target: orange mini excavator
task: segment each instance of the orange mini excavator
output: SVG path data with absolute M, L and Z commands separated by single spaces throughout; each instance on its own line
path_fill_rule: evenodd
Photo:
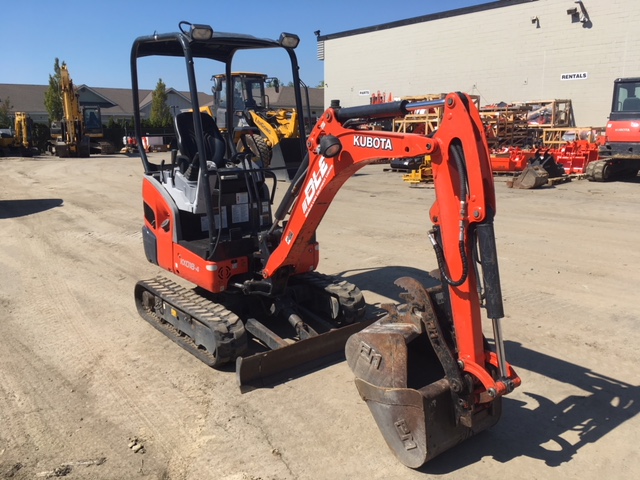
M 181 22 L 180 32 L 136 38 L 132 49 L 131 64 L 137 141 L 142 144 L 140 101 L 138 89 L 138 59 L 150 56 L 185 57 L 191 104 L 189 110 L 175 115 L 176 148 L 169 162 L 152 163 L 145 150 L 140 153 L 145 172 L 142 187 L 144 212 L 143 243 L 147 259 L 183 279 L 180 284 L 163 277 L 137 282 L 134 291 L 140 316 L 203 361 L 215 368 L 235 360 L 237 379 L 243 391 L 273 382 L 277 377 L 331 355 L 344 354 L 356 377 L 356 383 L 391 449 L 404 464 L 415 468 L 466 438 L 498 422 L 502 398 L 521 382 L 506 360 L 500 324 L 503 312 L 493 221 L 496 210 L 493 179 L 486 141 L 477 109 L 467 94 L 454 93 L 434 102 L 399 102 L 343 108 L 335 100 L 306 136 L 303 117 L 299 119 L 300 147 L 288 155 L 299 155 L 300 166 L 273 212 L 277 180 L 274 171 L 263 167 L 249 149 L 238 152 L 233 140 L 237 132 L 220 133 L 214 118 L 200 112 L 195 66 L 208 61 L 222 63 L 226 74 L 231 76 L 234 54 L 248 50 L 283 50 L 290 60 L 298 112 L 303 112 L 295 52 L 299 37 L 283 33 L 278 41 L 212 31 L 212 27 Z M 315 272 L 320 258 L 316 230 L 340 187 L 363 166 L 384 158 L 425 156 L 431 156 L 436 198 L 429 214 L 434 225 L 430 235 L 439 268 L 440 287 L 426 288 L 412 278 L 399 278 L 406 303 L 389 307 L 382 318 L 364 318 L 365 302 L 361 291 L 347 280 Z M 361 125 L 431 107 L 443 107 L 444 113 L 440 128 L 431 136 L 361 129 Z M 481 308 L 493 323 L 493 346 L 483 337 Z M 229 103 L 234 98 L 230 85 L 224 94 Z M 237 110 L 231 104 L 227 116 Z M 196 285 L 185 289 L 184 281 Z M 216 65 L 207 72 L 222 70 Z
M 633 78 L 619 78 L 614 81 L 614 87 L 611 112 L 606 126 L 605 135 L 599 139 L 599 158 L 589 163 L 585 171 L 586 178 L 591 181 L 606 181 L 637 177 L 640 170 L 640 77 Z

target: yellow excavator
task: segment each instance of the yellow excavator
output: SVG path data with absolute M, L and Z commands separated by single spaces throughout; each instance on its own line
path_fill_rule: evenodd
M 92 153 L 102 153 L 107 154 L 114 153 L 114 148 L 112 144 L 102 140 L 104 137 L 100 107 L 96 105 L 92 106 L 80 106 L 79 97 L 65 63 L 61 67 L 61 77 L 60 82 L 63 110 L 63 119 L 59 122 L 52 122 L 51 129 L 51 134 L 53 142 L 52 146 L 55 154 L 59 157 L 87 157 Z
M 12 133 L 8 128 L 0 134 L 0 156 L 13 156 L 28 157 L 39 154 L 38 149 L 34 147 L 32 139 L 33 122 L 27 112 L 15 112 L 14 129 Z

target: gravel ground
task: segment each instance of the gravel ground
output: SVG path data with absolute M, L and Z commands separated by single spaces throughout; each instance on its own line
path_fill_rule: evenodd
M 0 478 L 289 480 L 294 479 L 476 479 L 480 478 L 563 479 L 637 478 L 635 463 L 640 436 L 640 372 L 636 347 L 640 342 L 637 287 L 640 282 L 640 210 L 637 205 L 640 182 L 591 183 L 581 180 L 533 191 L 507 189 L 503 178 L 496 178 L 498 202 L 496 229 L 506 314 L 504 322 L 507 356 L 523 380 L 522 386 L 503 400 L 503 416 L 497 425 L 435 459 L 419 471 L 407 469 L 392 456 L 353 383 L 353 376 L 345 361 L 271 388 L 240 395 L 233 372 L 210 369 L 160 334 L 137 315 L 132 295 L 135 281 L 161 273 L 144 258 L 140 230 L 142 219 L 140 159 L 117 155 L 81 159 L 61 159 L 50 157 L 0 159 L 0 304 L 3 314 L 0 323 Z M 429 208 L 435 196 L 432 187 L 409 188 L 398 173 L 384 171 L 383 165 L 370 165 L 344 185 L 317 233 L 321 246 L 320 272 L 342 275 L 361 287 L 369 305 L 398 300 L 394 279 L 406 275 L 418 276 L 437 267 L 427 236 Z

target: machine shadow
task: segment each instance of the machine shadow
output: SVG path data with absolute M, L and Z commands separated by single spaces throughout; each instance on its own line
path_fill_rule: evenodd
M 505 341 L 508 360 L 516 369 L 520 368 L 577 388 L 585 393 L 569 396 L 556 403 L 549 399 L 554 397 L 553 392 L 528 392 L 526 376 L 520 389 L 538 405 L 534 407 L 508 396 L 503 399 L 502 420 L 490 430 L 479 434 L 437 457 L 420 469 L 423 473 L 434 474 L 449 473 L 479 461 L 484 457 L 491 457 L 500 462 L 504 463 L 521 456 L 543 460 L 550 468 L 570 461 L 580 448 L 597 441 L 620 425 L 637 415 L 640 410 L 640 387 L 602 375 L 582 366 L 529 349 L 517 342 Z M 343 271 L 337 274 L 347 279 L 362 289 L 396 300 L 403 291 L 393 283 L 398 277 L 407 276 L 415 278 L 428 288 L 439 284 L 439 280 L 425 271 L 411 267 L 391 266 L 379 268 Z
M 394 284 L 395 280 L 402 277 L 411 277 L 416 279 L 426 288 L 434 287 L 440 284 L 439 280 L 425 271 L 417 268 L 404 266 L 385 266 L 376 268 L 347 270 L 335 273 L 336 276 L 343 277 L 355 285 L 362 290 L 366 290 L 394 300 L 401 301 L 399 296 L 404 290 Z
M 640 183 L 640 176 L 634 176 L 636 177 L 624 178 L 618 179 L 618 181 L 626 183 Z
M 589 369 L 527 348 L 518 343 L 506 341 L 506 348 L 509 360 L 516 369 L 521 368 L 578 388 L 585 393 L 578 395 L 571 395 L 556 403 L 550 397 L 549 392 L 526 392 L 526 376 L 523 380 L 523 392 L 538 404 L 533 408 L 509 397 L 503 398 L 503 413 L 501 421 L 491 430 L 474 437 L 436 458 L 421 468 L 422 472 L 432 474 L 449 473 L 479 461 L 484 457 L 491 457 L 503 463 L 522 456 L 544 461 L 551 468 L 570 461 L 582 447 L 596 442 L 608 433 L 638 414 L 640 410 L 640 386 L 631 385 L 623 381 L 602 375 Z
M 24 199 L 22 200 L 0 200 L 0 219 L 5 219 L 26 216 L 38 213 L 61 206 L 63 203 L 63 199 Z

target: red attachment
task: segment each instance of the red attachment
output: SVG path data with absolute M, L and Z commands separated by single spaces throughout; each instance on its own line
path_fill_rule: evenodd
M 370 99 L 370 104 L 379 104 L 391 102 L 393 101 L 393 96 L 391 92 L 387 96 L 386 92 L 380 92 L 379 90 L 375 93 L 371 94 Z
M 541 155 L 548 154 L 552 155 L 556 163 L 563 167 L 567 175 L 572 174 L 580 174 L 585 173 L 587 165 L 591 162 L 599 159 L 598 143 L 593 143 L 586 140 L 579 140 L 568 143 L 560 148 L 554 149 L 544 149 L 524 150 L 520 148 L 511 148 L 498 152 L 491 153 L 491 165 L 494 173 L 520 172 L 523 171 L 530 161 Z
M 598 160 L 599 156 L 598 143 L 592 143 L 586 140 L 579 140 L 570 143 L 557 150 L 552 151 L 556 162 L 564 168 L 566 174 L 581 174 L 585 173 L 587 165 L 591 162 Z
M 518 147 L 510 147 L 510 148 L 497 152 L 493 152 L 491 155 L 491 163 L 493 172 L 518 172 L 523 170 L 528 164 L 530 159 L 535 158 L 537 151 L 533 150 L 524 150 Z

